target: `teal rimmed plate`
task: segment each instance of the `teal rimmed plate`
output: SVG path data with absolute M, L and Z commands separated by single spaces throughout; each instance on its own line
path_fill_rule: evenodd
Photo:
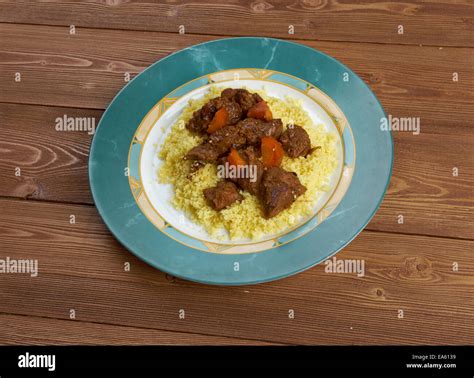
M 232 285 L 258 283 L 282 278 L 306 269 L 330 257 L 352 240 L 369 221 L 380 204 L 390 179 L 393 156 L 391 132 L 381 130 L 380 124 L 385 115 L 380 103 L 361 79 L 349 69 L 331 57 L 305 46 L 285 41 L 265 38 L 233 38 L 208 42 L 182 50 L 152 65 L 133 80 L 115 97 L 102 118 L 91 146 L 89 172 L 92 193 L 99 212 L 112 233 L 134 254 L 151 265 L 175 276 L 204 283 Z M 161 143 L 189 100 L 203 96 L 210 86 L 264 89 L 271 96 L 283 98 L 287 96 L 298 99 L 315 124 L 323 124 L 326 130 L 336 136 L 337 166 L 330 179 L 330 187 L 315 204 L 312 215 L 297 220 L 282 232 L 265 236 L 258 240 L 221 240 L 210 236 L 170 205 L 171 193 L 169 187 L 159 185 L 156 180 L 156 172 L 160 164 L 158 153 Z

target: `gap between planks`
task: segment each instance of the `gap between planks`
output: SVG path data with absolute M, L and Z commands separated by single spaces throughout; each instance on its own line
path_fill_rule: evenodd
M 171 342 L 173 335 L 177 334 L 183 336 L 183 338 L 189 337 L 190 339 L 194 336 L 206 338 L 210 338 L 209 342 L 191 342 L 176 343 L 170 342 L 152 343 L 158 345 L 220 345 L 297 345 L 289 343 L 277 343 L 265 340 L 234 337 L 223 335 L 193 332 L 188 332 L 173 330 L 154 328 L 150 328 L 94 321 L 84 321 L 76 319 L 74 320 L 47 316 L 35 315 L 27 315 L 19 313 L 12 313 L 0 312 L 0 325 L 2 322 L 2 318 L 14 317 L 20 320 L 25 319 L 39 321 L 43 320 L 48 321 L 54 321 L 60 324 L 74 325 L 95 326 L 107 326 L 107 328 L 116 330 L 145 331 L 151 333 L 162 333 L 162 336 L 169 336 Z M 0 335 L 0 345 L 6 345 L 5 341 Z M 145 345 L 152 345 L 148 341 Z M 56 343 L 53 345 L 59 345 L 62 343 Z M 15 345 L 22 345 L 22 343 L 18 343 Z M 123 342 L 119 345 L 126 345 Z M 107 343 L 108 346 L 113 343 Z M 72 345 L 70 342 L 66 344 Z M 7 344 L 12 345 L 13 343 Z
M 255 1 L 239 0 L 230 2 L 225 0 L 193 2 L 179 0 L 171 2 L 154 2 L 140 1 L 112 3 L 79 1 L 75 2 L 59 1 L 38 2 L 30 4 L 28 8 L 23 7 L 15 1 L 4 0 L 0 5 L 1 13 L 0 20 L 7 22 L 62 25 L 67 27 L 80 24 L 94 28 L 134 30 L 150 30 L 167 32 L 184 31 L 195 33 L 206 33 L 228 35 L 233 35 L 239 32 L 249 36 L 262 34 L 285 38 L 291 38 L 296 35 L 311 39 L 321 38 L 331 40 L 379 41 L 395 40 L 405 44 L 422 42 L 436 44 L 455 45 L 474 46 L 472 35 L 472 15 L 473 6 L 467 0 L 454 2 L 448 0 L 403 2 L 403 1 L 381 2 L 341 1 L 329 0 L 322 2 Z M 400 25 L 404 28 L 403 33 L 399 31 Z
M 244 38 L 250 38 L 254 37 L 272 39 L 276 39 L 285 41 L 289 41 L 297 43 L 302 42 L 317 42 L 340 43 L 369 44 L 382 45 L 405 46 L 410 47 L 417 46 L 448 49 L 451 48 L 455 49 L 460 48 L 464 49 L 466 48 L 474 50 L 474 46 L 462 45 L 441 45 L 418 43 L 407 43 L 368 41 L 339 40 L 315 38 L 297 38 L 289 36 L 287 37 L 278 37 L 257 35 L 253 36 L 240 34 L 224 34 L 200 32 L 187 32 L 184 34 L 193 36 L 214 37 L 217 39 Z M 81 26 L 75 25 L 76 29 L 91 30 L 105 30 L 110 31 L 148 33 L 166 34 L 178 36 L 184 35 L 178 32 L 151 30 L 130 29 L 120 28 L 102 28 L 86 26 Z M 9 25 L 21 25 L 37 27 L 47 27 L 64 29 L 69 27 L 69 25 L 43 24 L 20 22 L 9 22 L 1 21 L 0 25 L 4 24 Z

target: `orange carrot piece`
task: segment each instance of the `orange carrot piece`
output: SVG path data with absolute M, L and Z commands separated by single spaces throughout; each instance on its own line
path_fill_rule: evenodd
M 275 167 L 280 166 L 284 155 L 284 151 L 282 146 L 279 141 L 272 137 L 268 136 L 264 136 L 261 140 L 261 144 L 262 160 L 264 166 L 269 167 Z
M 272 120 L 273 116 L 271 111 L 266 102 L 262 100 L 250 108 L 247 113 L 247 116 L 251 118 L 262 119 L 268 121 Z
M 236 149 L 232 148 L 230 153 L 228 156 L 227 160 L 230 165 L 235 166 L 239 166 L 246 165 L 247 163 L 240 155 Z
M 227 110 L 223 107 L 224 108 L 219 109 L 214 116 L 207 130 L 208 133 L 213 133 L 218 130 L 225 126 L 227 123 L 228 118 L 228 114 Z

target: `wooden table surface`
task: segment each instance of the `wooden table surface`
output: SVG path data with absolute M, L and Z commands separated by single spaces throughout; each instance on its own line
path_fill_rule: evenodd
M 474 232 L 473 209 L 474 161 L 474 73 L 474 10 L 473 1 L 295 1 L 139 1 L 32 1 L 0 0 L 0 259 L 39 259 L 39 276 L 0 273 L 0 344 L 474 344 Z M 126 72 L 133 77 L 149 65 L 171 53 L 200 42 L 226 37 L 248 35 L 290 39 L 328 53 L 353 69 L 376 93 L 387 113 L 395 117 L 421 117 L 421 133 L 394 132 L 395 158 L 392 181 L 382 206 L 365 230 L 336 257 L 365 260 L 365 278 L 350 274 L 327 274 L 322 264 L 293 277 L 261 285 L 241 287 L 212 287 L 180 280 L 147 266 L 122 247 L 110 234 L 94 207 L 89 188 L 87 160 L 91 137 L 87 132 L 61 132 L 55 130 L 56 117 L 95 117 L 97 122 L 115 94 L 125 85 Z M 76 223 L 70 224 L 70 215 L 75 215 Z M 131 271 L 123 269 L 128 261 Z

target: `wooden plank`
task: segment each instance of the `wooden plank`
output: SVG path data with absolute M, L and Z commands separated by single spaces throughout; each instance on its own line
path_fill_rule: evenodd
M 359 278 L 354 274 L 326 273 L 322 264 L 299 275 L 275 282 L 248 287 L 215 287 L 196 284 L 172 278 L 142 263 L 122 248 L 108 232 L 93 207 L 2 199 L 0 203 L 0 240 L 2 258 L 38 258 L 39 269 L 37 278 L 22 274 L 3 274 L 0 283 L 0 312 L 69 319 L 71 308 L 75 310 L 76 320 L 130 326 L 289 343 L 328 344 L 470 344 L 474 336 L 471 319 L 474 315 L 474 263 L 472 256 L 474 241 L 392 234 L 365 231 L 336 257 L 340 259 L 362 259 L 365 265 L 365 276 Z M 69 225 L 69 214 L 76 214 L 76 224 Z M 131 263 L 131 271 L 124 271 L 124 262 Z M 179 309 L 185 310 L 185 319 L 179 319 Z M 294 319 L 288 316 L 290 310 L 294 310 Z M 399 318 L 399 310 L 403 310 L 403 318 Z M 452 270 L 455 262 L 459 270 Z
M 369 229 L 403 233 L 453 237 L 472 239 L 474 235 L 474 220 L 472 216 L 474 209 L 474 198 L 473 194 L 474 182 L 474 134 L 439 134 L 421 133 L 417 136 L 401 132 L 394 132 L 394 163 L 392 179 L 386 195 L 381 207 L 367 227 Z
M 180 0 L 171 2 L 153 1 L 52 1 L 33 1 L 19 2 L 12 0 L 0 1 L 0 22 L 23 23 L 85 27 L 173 32 L 177 34 L 181 24 L 187 33 L 254 36 L 259 35 L 278 37 L 319 40 L 414 44 L 474 46 L 473 29 L 473 3 L 468 0 L 452 2 L 448 0 L 375 2 L 371 1 L 311 1 L 297 2 L 282 0 L 262 1 L 240 0 L 198 1 Z M 399 24 L 403 26 L 403 35 L 398 32 Z
M 0 104 L 0 118 L 2 122 L 2 138 L 0 142 L 0 195 L 26 198 L 85 203 L 92 203 L 88 177 L 88 159 L 89 149 L 92 137 L 88 131 L 56 131 L 56 118 L 71 117 L 87 117 L 95 120 L 96 126 L 103 112 L 99 110 L 6 104 Z
M 213 39 L 209 37 L 183 36 L 185 38 L 170 38 L 170 34 L 90 29 L 78 30 L 76 35 L 70 35 L 67 27 L 43 27 L 37 26 L 0 24 L 0 32 L 2 36 L 0 43 L 0 79 L 6 79 L 0 94 L 0 101 L 11 102 L 104 109 L 119 90 L 126 84 L 125 73 L 129 73 L 132 77 L 154 62 L 177 50 L 202 41 Z M 21 82 L 15 82 L 15 72 L 21 72 Z M 31 44 L 28 39 L 36 41 Z
M 465 133 L 432 134 L 430 129 L 417 135 L 400 132 L 395 134 L 395 161 L 392 182 L 382 206 L 367 228 L 373 230 L 467 238 L 473 238 L 474 222 L 469 215 L 474 209 L 472 190 L 474 185 L 472 152 L 474 148 L 474 140 L 465 127 Z M 0 196 L 16 197 L 91 204 L 92 200 L 89 188 L 87 169 L 87 157 L 91 136 L 85 131 L 65 132 L 54 129 L 56 117 L 93 117 L 98 122 L 102 112 L 98 110 L 9 104 L 0 104 L 0 117 L 3 121 L 3 138 L 0 142 Z M 16 168 L 21 168 L 21 177 L 15 176 Z M 458 176 L 453 176 L 453 167 L 458 169 Z M 398 223 L 400 214 L 405 218 L 402 224 Z M 444 131 L 441 126 L 434 130 Z
M 271 345 L 268 343 L 251 340 L 177 332 L 104 324 L 30 316 L 6 314 L 0 314 L 0 326 L 2 330 L 0 345 L 124 345 Z
M 82 29 L 74 36 L 69 35 L 67 28 L 0 24 L 0 78 L 3 87 L 0 93 L 0 102 L 6 102 L 103 109 L 125 84 L 124 78 L 125 72 L 138 73 L 149 65 L 172 52 L 194 44 L 216 38 L 197 35 L 184 35 L 171 39 L 169 34 L 145 32 Z M 474 117 L 474 108 L 470 106 L 474 99 L 474 94 L 471 89 L 474 85 L 474 50 L 467 48 L 444 48 L 356 43 L 337 43 L 305 41 L 307 45 L 328 53 L 354 69 L 373 89 L 390 115 L 400 117 L 420 117 L 422 131 L 430 131 L 440 124 L 445 128 L 460 130 L 470 126 Z M 15 75 L 18 71 L 21 75 L 21 82 L 15 82 Z M 459 81 L 453 81 L 453 72 L 458 73 Z

